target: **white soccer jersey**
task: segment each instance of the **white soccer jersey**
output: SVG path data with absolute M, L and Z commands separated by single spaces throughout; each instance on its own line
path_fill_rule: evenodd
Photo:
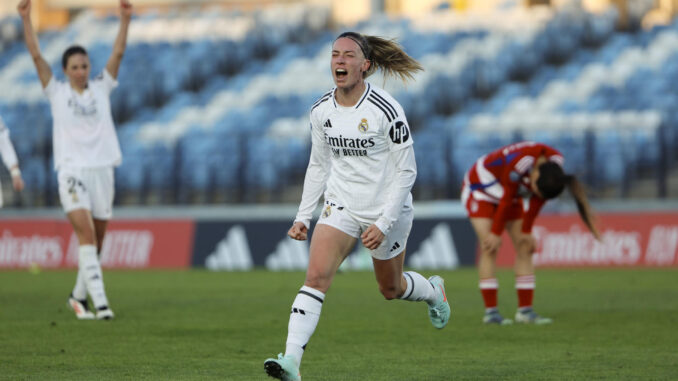
M 308 227 L 312 213 L 325 187 L 325 199 L 333 200 L 345 208 L 360 222 L 374 223 L 386 234 L 405 206 L 411 207 L 412 199 L 410 191 L 416 177 L 416 165 L 414 157 L 412 136 L 403 110 L 396 100 L 383 90 L 366 82 L 366 90 L 354 107 L 343 107 L 336 102 L 333 89 L 321 97 L 313 106 L 311 112 L 312 150 L 304 184 L 302 199 L 296 219 Z
M 109 97 L 110 93 L 119 83 L 104 69 L 103 73 L 88 82 L 88 87 L 81 95 L 72 89 L 69 82 L 59 81 L 53 76 L 45 89 L 45 93 L 50 101 L 53 120 L 53 144 L 55 168 L 65 167 L 100 167 L 117 165 L 121 164 L 121 153 L 113 122 Z
M 8 129 L 0 117 L 0 154 L 5 165 L 8 170 L 9 170 L 14 166 L 18 164 L 18 161 L 16 153 L 10 139 L 10 134 Z

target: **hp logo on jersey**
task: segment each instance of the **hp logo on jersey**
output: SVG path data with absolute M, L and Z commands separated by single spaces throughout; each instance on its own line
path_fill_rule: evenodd
M 395 125 L 391 127 L 390 132 L 389 130 L 389 135 L 392 141 L 397 144 L 405 143 L 410 138 L 410 132 L 408 126 L 402 121 L 397 121 Z

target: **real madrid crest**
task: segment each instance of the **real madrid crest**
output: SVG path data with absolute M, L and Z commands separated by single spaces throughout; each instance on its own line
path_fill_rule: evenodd
M 359 131 L 360 131 L 363 133 L 367 132 L 369 127 L 368 124 L 367 119 L 363 118 L 362 118 L 360 123 L 358 127 Z
M 331 207 L 329 204 L 324 210 L 322 214 L 323 218 L 327 218 L 331 213 Z

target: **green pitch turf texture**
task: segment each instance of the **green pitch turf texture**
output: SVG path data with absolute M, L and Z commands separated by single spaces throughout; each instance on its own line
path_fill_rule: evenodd
M 307 349 L 301 369 L 303 380 L 551 380 L 678 380 L 678 270 L 641 269 L 609 270 L 539 270 L 537 276 L 536 310 L 554 320 L 553 326 L 485 326 L 480 323 L 483 309 L 474 268 L 442 273 L 452 305 L 452 319 L 446 328 L 438 331 L 431 326 L 424 303 L 382 300 L 372 272 L 339 273 L 325 301 L 319 326 Z M 115 321 L 77 321 L 65 303 L 75 278 L 75 271 L 43 271 L 35 275 L 27 271 L 0 272 L 0 380 L 266 380 L 262 361 L 284 350 L 290 305 L 303 281 L 304 273 L 274 273 L 262 271 L 240 273 L 193 271 L 106 271 L 105 276 L 108 295 L 116 315 Z M 499 272 L 501 312 L 512 318 L 516 301 L 511 271 Z

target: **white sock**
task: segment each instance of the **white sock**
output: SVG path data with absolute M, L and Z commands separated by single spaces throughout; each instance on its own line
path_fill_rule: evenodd
M 430 304 L 435 302 L 436 294 L 436 290 L 430 282 L 419 273 L 412 271 L 403 272 L 403 275 L 407 283 L 407 286 L 404 293 L 400 299 L 411 301 L 421 301 L 423 300 Z
M 288 328 L 288 334 L 285 355 L 292 355 L 299 367 L 306 346 L 318 323 L 325 295 L 324 293 L 311 287 L 303 286 L 297 295 L 293 303 Z
M 87 299 L 87 290 L 84 277 L 84 273 L 79 267 L 78 271 L 75 285 L 72 293 L 72 297 L 80 301 Z
M 83 245 L 79 247 L 79 271 L 83 272 L 83 276 L 85 280 L 86 287 L 88 292 L 91 297 L 95 307 L 97 309 L 101 307 L 108 306 L 108 303 L 104 287 L 102 270 L 97 255 L 95 245 Z

